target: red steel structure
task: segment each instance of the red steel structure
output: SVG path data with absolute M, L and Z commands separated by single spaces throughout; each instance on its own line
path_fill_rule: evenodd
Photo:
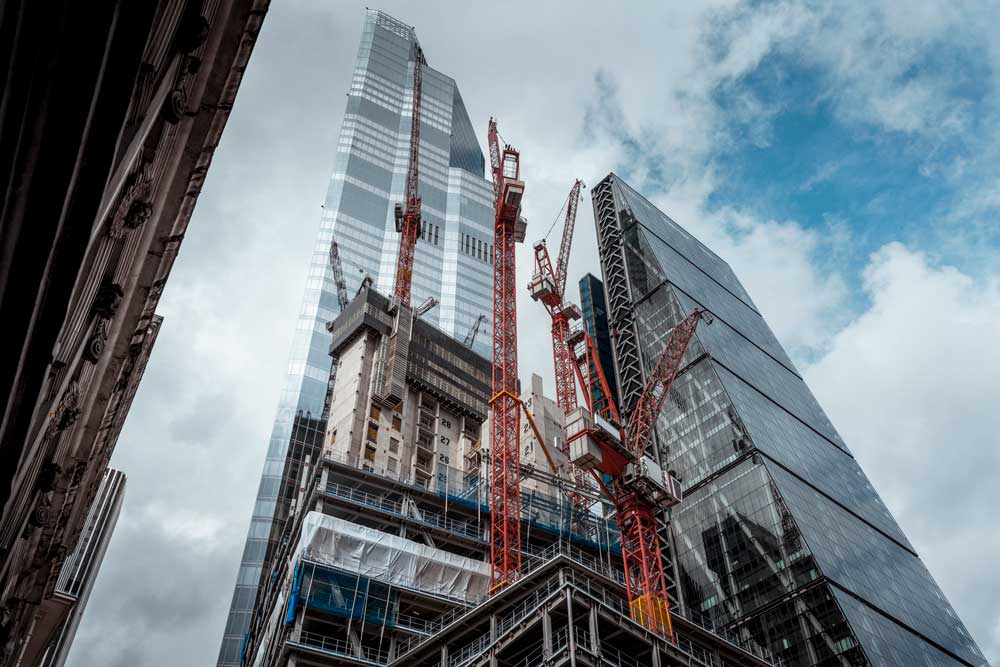
M 492 397 L 490 401 L 491 451 L 490 465 L 491 529 L 491 590 L 495 591 L 517 580 L 521 567 L 520 516 L 520 407 L 517 394 L 517 350 L 515 260 L 515 243 L 523 242 L 526 224 L 520 214 L 524 185 L 520 178 L 520 153 L 507 143 L 501 152 L 496 122 L 491 118 L 489 122 L 488 139 L 494 186 L 495 219 L 493 309 L 493 356 Z
M 672 477 L 665 475 L 646 453 L 653 427 L 680 369 L 682 360 L 703 313 L 696 309 L 671 331 L 666 345 L 648 378 L 638 402 L 624 429 L 618 428 L 618 415 L 613 401 L 604 398 L 601 405 L 590 404 L 594 383 L 599 385 L 601 396 L 608 397 L 607 384 L 592 340 L 584 330 L 575 331 L 571 338 L 578 378 L 582 382 L 589 406 L 589 419 L 580 416 L 568 426 L 574 463 L 592 472 L 614 504 L 621 533 L 625 576 L 632 617 L 647 627 L 669 638 L 673 635 L 666 580 L 657 530 L 657 511 L 680 502 L 680 491 Z
M 534 247 L 536 269 L 528 288 L 533 299 L 542 302 L 550 315 L 556 391 L 556 403 L 565 415 L 569 415 L 578 408 L 577 390 L 574 380 L 575 364 L 569 340 L 570 330 L 570 321 L 580 318 L 579 307 L 564 300 L 569 257 L 572 243 L 578 205 L 584 185 L 580 179 L 576 179 L 567 198 L 566 212 L 556 265 L 554 271 L 545 239 L 537 242 Z M 586 487 L 588 480 L 585 472 L 573 466 L 573 475 L 577 484 Z M 585 497 L 575 493 L 570 495 L 575 504 L 582 505 L 588 502 Z M 562 444 L 562 452 L 569 456 L 568 441 Z
M 579 310 L 575 305 L 564 302 L 564 298 L 569 256 L 572 242 L 578 204 L 583 182 L 577 178 L 572 187 L 567 202 L 566 213 L 556 266 L 554 271 L 545 239 L 534 244 L 536 270 L 529 288 L 533 299 L 544 304 L 552 320 L 552 336 L 557 404 L 567 416 L 578 407 L 576 387 L 574 381 L 573 359 L 568 343 L 570 320 L 580 318 Z
M 415 248 L 421 225 L 421 199 L 418 192 L 419 178 L 419 158 L 420 124 L 422 100 L 422 70 L 425 60 L 420 46 L 414 42 L 415 55 L 414 59 L 410 141 L 406 188 L 405 212 L 402 205 L 397 204 L 394 211 L 396 228 L 401 234 L 396 272 L 394 297 L 397 304 L 410 307 L 412 277 Z

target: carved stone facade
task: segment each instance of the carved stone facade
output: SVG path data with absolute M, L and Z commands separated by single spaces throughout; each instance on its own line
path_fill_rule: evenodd
M 0 181 L 8 184 L 0 214 L 0 316 L 8 343 L 0 348 L 0 510 L 0 665 L 37 666 L 68 608 L 54 590 L 64 560 L 75 545 L 110 458 L 161 323 L 155 312 L 269 4 L 267 0 L 143 0 L 125 3 L 11 0 L 0 15 L 0 58 L 10 64 L 3 94 L 5 112 L 0 118 Z

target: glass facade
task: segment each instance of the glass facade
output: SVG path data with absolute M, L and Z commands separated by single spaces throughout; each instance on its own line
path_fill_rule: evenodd
M 619 403 L 617 381 L 615 372 L 612 345 L 603 283 L 595 276 L 588 273 L 579 281 L 582 321 L 588 333 L 595 342 L 601 367 L 605 375 L 612 398 L 616 405 Z M 594 386 L 592 400 L 597 403 L 602 399 L 600 387 Z
M 643 379 L 663 348 L 671 328 L 696 307 L 710 312 L 712 321 L 700 324 L 655 429 L 654 454 L 683 481 L 684 501 L 671 512 L 672 557 L 678 582 L 678 602 L 688 611 L 742 634 L 746 640 L 767 646 L 789 666 L 838 665 L 960 665 L 986 667 L 986 660 L 728 265 L 613 174 L 592 190 L 609 314 L 619 333 L 613 344 L 624 404 L 631 404 L 625 387 L 642 386 L 629 378 Z
M 239 666 L 243 638 L 253 609 L 258 584 L 275 538 L 271 525 L 287 501 L 285 492 L 292 483 L 298 467 L 287 462 L 318 447 L 324 429 L 321 420 L 331 365 L 330 336 L 324 325 L 340 313 L 328 257 L 331 241 L 336 237 L 349 294 L 354 295 L 367 274 L 381 293 L 392 293 L 399 239 L 393 220 L 393 206 L 404 201 L 410 135 L 415 35 L 410 27 L 378 11 L 367 12 L 331 177 L 289 359 L 288 374 L 277 411 L 217 665 Z M 493 214 L 491 182 L 485 178 L 485 160 L 455 80 L 425 64 L 423 68 L 420 172 L 423 224 L 415 255 L 411 302 L 417 305 L 433 295 L 440 304 L 422 317 L 460 340 L 482 314 L 487 314 L 473 349 L 487 356 L 491 337 Z

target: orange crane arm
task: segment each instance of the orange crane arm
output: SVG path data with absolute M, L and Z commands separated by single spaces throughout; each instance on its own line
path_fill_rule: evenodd
M 410 141 L 406 187 L 405 212 L 403 206 L 397 204 L 394 212 L 397 230 L 401 235 L 396 271 L 394 296 L 396 303 L 405 306 L 410 306 L 412 277 L 415 248 L 421 225 L 421 199 L 419 195 L 419 159 L 420 125 L 422 101 L 422 68 L 425 62 L 421 48 L 414 39 L 414 59 Z
M 573 237 L 577 211 L 577 206 L 580 199 L 580 191 L 584 184 L 580 179 L 576 179 L 569 196 L 557 263 L 554 276 L 556 289 L 561 301 L 564 296 L 567 277 L 568 263 Z
M 658 417 L 667 396 L 680 368 L 681 361 L 694 334 L 696 326 L 703 315 L 702 311 L 696 309 L 671 331 L 666 345 L 649 376 L 631 417 L 628 423 L 623 444 L 638 460 L 643 456 L 648 445 L 653 425 Z
M 338 245 L 335 240 L 331 242 L 329 256 L 329 260 L 337 292 L 337 297 L 341 312 L 345 309 L 350 301 L 345 282 L 339 252 Z

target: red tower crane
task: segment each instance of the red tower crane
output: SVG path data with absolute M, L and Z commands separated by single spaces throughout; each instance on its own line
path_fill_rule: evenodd
M 579 308 L 575 305 L 564 301 L 564 297 L 569 257 L 576 217 L 577 207 L 583 182 L 577 179 L 572 186 L 566 206 L 566 213 L 556 266 L 554 271 L 545 240 L 538 241 L 534 246 L 536 270 L 528 287 L 533 299 L 544 304 L 552 320 L 552 336 L 557 404 L 567 416 L 578 407 L 572 356 L 568 343 L 570 320 L 580 318 Z
M 491 516 L 491 590 L 497 590 L 513 582 L 519 574 L 521 565 L 520 520 L 520 406 L 517 394 L 517 355 L 515 257 L 515 244 L 524 241 L 526 223 L 520 215 L 524 184 L 520 179 L 520 153 L 507 143 L 501 151 L 496 123 L 492 117 L 489 122 L 488 140 L 494 188 L 495 222 L 494 228 L 493 335 L 492 396 L 490 402 L 491 443 L 490 474 Z
M 406 187 L 405 211 L 402 204 L 396 204 L 394 211 L 396 229 L 401 235 L 396 269 L 394 299 L 398 305 L 410 306 L 412 276 L 415 247 L 421 225 L 421 200 L 418 189 L 419 181 L 419 158 L 420 124 L 422 100 L 422 68 L 426 63 L 421 49 L 414 39 L 414 58 L 410 140 Z
M 626 585 L 632 618 L 645 626 L 668 637 L 673 635 L 666 581 L 657 531 L 656 512 L 681 502 L 681 492 L 677 480 L 664 472 L 646 452 L 653 427 L 680 369 L 680 364 L 703 313 L 696 309 L 671 331 L 665 347 L 649 376 L 635 408 L 624 429 L 617 425 L 617 413 L 613 401 L 605 399 L 600 406 L 590 405 L 588 411 L 578 409 L 571 417 L 567 429 L 573 463 L 593 473 L 601 483 L 614 505 L 621 534 Z M 600 384 L 601 396 L 610 396 L 593 341 L 581 328 L 571 336 L 578 376 L 584 384 L 585 396 L 590 404 L 594 383 Z M 609 483 L 600 479 L 603 474 Z

